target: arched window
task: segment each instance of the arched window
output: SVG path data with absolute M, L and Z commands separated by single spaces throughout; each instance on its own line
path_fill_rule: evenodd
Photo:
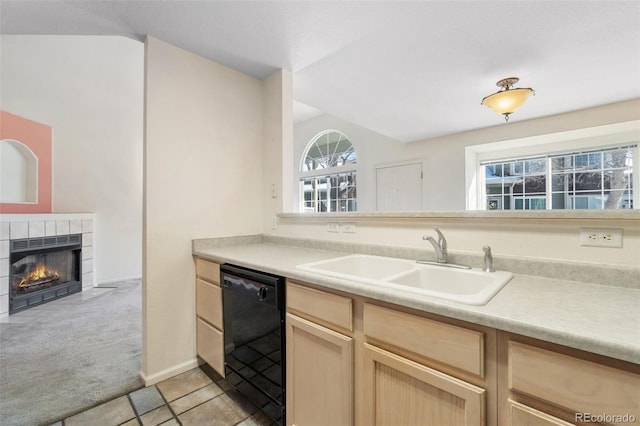
M 357 210 L 356 193 L 356 168 L 357 156 L 352 144 L 342 132 L 335 130 L 326 130 L 316 135 L 309 143 L 302 157 L 300 185 L 301 208 L 302 212 L 348 212 Z

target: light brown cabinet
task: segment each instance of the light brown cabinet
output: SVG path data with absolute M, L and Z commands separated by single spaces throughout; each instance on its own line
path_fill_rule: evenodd
M 223 325 L 222 291 L 220 285 L 220 268 L 219 264 L 196 257 L 196 323 L 197 355 L 217 372 L 224 377 L 224 348 Z
M 500 364 L 501 418 L 504 424 L 514 425 L 559 425 L 591 423 L 620 425 L 629 423 L 633 419 L 640 420 L 640 366 L 556 345 L 506 333 L 500 333 Z
M 496 391 L 487 392 L 487 388 L 495 390 L 495 364 L 487 363 L 486 354 L 495 359 L 495 350 L 485 350 L 487 340 L 495 349 L 495 330 L 478 327 L 466 328 L 459 322 L 448 323 L 394 306 L 374 304 L 360 297 L 326 291 L 289 280 L 287 286 L 287 417 L 289 425 L 410 425 L 439 424 L 470 426 L 484 425 L 488 416 L 495 422 Z M 487 409 L 487 395 L 491 395 L 492 409 Z
M 287 314 L 287 390 L 287 420 L 287 424 L 300 426 L 349 425 L 353 424 L 353 339 L 314 323 L 291 314 Z
M 495 381 L 486 377 L 485 342 L 487 338 L 494 342 L 491 330 L 476 330 L 375 304 L 364 303 L 364 336 L 368 343 L 364 343 L 363 398 L 362 425 L 420 425 L 425 424 L 475 426 L 485 425 L 487 417 L 487 388 L 495 388 Z M 491 409 L 492 418 L 496 413 Z
M 364 399 L 363 424 L 372 425 L 453 425 L 476 426 L 485 424 L 485 390 L 421 364 L 371 345 L 364 344 L 364 378 L 363 387 L 365 394 Z
M 353 425 L 353 338 L 348 335 L 351 328 L 352 308 L 351 299 L 326 292 L 304 287 L 289 281 L 287 285 L 287 307 L 286 326 L 287 356 L 286 360 L 287 400 L 287 424 L 299 426 Z

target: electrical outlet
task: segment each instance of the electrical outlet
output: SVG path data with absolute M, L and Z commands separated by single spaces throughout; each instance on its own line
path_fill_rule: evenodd
M 585 228 L 580 228 L 580 246 L 603 247 L 612 247 L 619 248 L 623 246 L 623 240 L 622 229 Z
M 344 233 L 355 233 L 356 231 L 356 224 L 354 223 L 342 223 L 341 226 L 341 231 Z
M 340 223 L 336 222 L 330 222 L 328 223 L 327 224 L 327 232 L 338 233 L 340 232 Z

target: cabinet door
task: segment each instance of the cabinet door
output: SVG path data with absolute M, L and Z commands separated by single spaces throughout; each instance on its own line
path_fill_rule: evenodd
M 287 340 L 286 376 L 287 386 L 287 424 L 299 426 L 353 425 L 353 339 L 291 314 L 287 314 L 286 322 Z
M 485 424 L 485 390 L 468 383 L 369 344 L 364 344 L 364 424 L 384 426 L 409 425 L 446 425 L 479 426 Z

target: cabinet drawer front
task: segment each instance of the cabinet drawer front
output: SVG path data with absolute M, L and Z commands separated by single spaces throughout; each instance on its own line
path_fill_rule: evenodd
M 513 341 L 508 343 L 508 376 L 510 389 L 532 396 L 577 413 L 589 413 L 593 415 L 622 416 L 626 415 L 640 418 L 640 375 L 562 354 Z M 617 424 L 614 419 L 613 424 Z
M 510 420 L 510 426 L 575 426 L 573 424 L 557 418 L 548 414 L 516 402 L 509 400 Z
M 220 265 L 217 263 L 211 262 L 197 257 L 196 262 L 196 274 L 197 276 L 213 283 L 220 284 Z
M 222 306 L 222 290 L 220 287 L 198 278 L 196 281 L 196 311 L 197 315 L 220 330 L 222 330 L 223 325 Z
M 389 309 L 367 303 L 364 307 L 364 335 L 423 356 L 484 378 L 484 333 Z
M 311 318 L 329 327 L 333 326 L 344 330 L 353 331 L 352 322 L 352 299 L 345 297 L 297 285 L 288 280 L 287 285 L 287 308 L 293 311 L 302 317 Z
M 205 322 L 199 318 L 197 318 L 197 354 L 218 373 L 222 376 L 225 377 L 224 366 L 224 346 L 223 333 Z

